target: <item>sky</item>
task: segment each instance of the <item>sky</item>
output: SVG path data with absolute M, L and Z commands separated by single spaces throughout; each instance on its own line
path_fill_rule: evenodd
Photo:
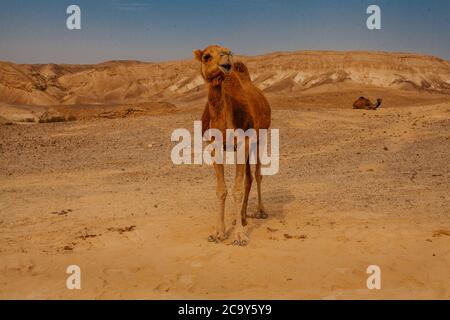
M 191 59 L 193 50 L 213 44 L 220 44 L 233 50 L 236 54 L 253 55 L 280 51 L 303 50 L 368 50 L 413 52 L 433 55 L 450 60 L 450 0 L 275 0 L 159 0 L 0 0 L 0 60 L 21 63 L 94 63 L 110 60 L 127 60 L 158 61 Z M 66 26 L 66 7 L 76 3 L 81 9 L 81 30 L 68 30 Z M 366 10 L 371 3 L 381 7 L 381 30 L 368 30 L 366 26 L 367 15 Z

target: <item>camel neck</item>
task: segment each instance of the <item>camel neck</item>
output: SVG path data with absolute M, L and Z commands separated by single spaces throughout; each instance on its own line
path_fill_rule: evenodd
M 243 89 L 240 80 L 236 74 L 232 73 L 232 74 L 226 77 L 217 85 L 212 85 L 210 84 L 209 88 L 208 99 L 210 107 L 210 113 L 216 117 L 225 114 L 225 117 L 231 119 L 233 111 L 229 107 L 229 102 L 230 98 L 238 96 Z
M 233 73 L 224 78 L 218 85 L 209 85 L 209 96 L 210 102 L 219 102 L 223 96 L 232 95 L 242 90 L 242 86 L 238 77 L 238 76 Z
M 216 86 L 210 85 L 209 88 L 208 96 L 208 100 L 211 106 L 216 111 L 217 111 L 221 108 L 222 92 L 222 85 L 218 85 Z

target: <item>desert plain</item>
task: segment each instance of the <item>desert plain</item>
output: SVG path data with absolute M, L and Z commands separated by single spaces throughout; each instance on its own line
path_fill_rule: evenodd
M 214 170 L 210 166 L 173 165 L 170 156 L 174 143 L 169 139 L 173 130 L 179 128 L 193 129 L 193 121 L 200 119 L 207 93 L 196 63 L 190 60 L 159 63 L 112 61 L 96 65 L 19 65 L 7 62 L 0 62 L 0 299 L 450 299 L 450 63 L 438 58 L 406 53 L 309 51 L 305 52 L 281 52 L 255 57 L 240 57 L 248 65 L 254 81 L 266 94 L 273 109 L 273 128 L 280 129 L 280 172 L 276 175 L 263 178 L 263 198 L 270 217 L 266 220 L 251 219 L 247 228 L 251 242 L 245 247 L 236 247 L 226 242 L 217 244 L 206 241 L 214 229 L 217 207 Z M 361 96 L 384 99 L 378 111 L 352 110 L 352 102 Z M 377 265 L 381 270 L 381 290 L 369 290 L 366 285 L 367 267 Z M 67 290 L 68 265 L 78 265 L 81 269 L 81 290 Z M 226 207 L 227 225 L 231 229 L 232 199 L 229 195 Z M 71 121 L 38 123 L 53 114 Z M 227 184 L 231 189 L 234 167 L 226 166 Z M 256 190 L 251 191 L 249 212 L 256 210 Z

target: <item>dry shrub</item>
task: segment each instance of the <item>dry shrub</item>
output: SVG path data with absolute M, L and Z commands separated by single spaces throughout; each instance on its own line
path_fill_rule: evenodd
M 54 117 L 49 117 L 44 119 L 40 119 L 39 122 L 40 123 L 50 123 L 59 122 L 63 122 L 67 121 L 65 117 L 63 116 L 52 116 Z
M 35 118 L 24 118 L 19 120 L 18 121 L 18 122 L 27 123 L 34 123 L 36 121 Z

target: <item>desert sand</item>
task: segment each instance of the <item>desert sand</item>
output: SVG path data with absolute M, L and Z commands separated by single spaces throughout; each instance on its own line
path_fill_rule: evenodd
M 244 57 L 256 82 L 266 93 L 273 107 L 273 128 L 280 128 L 280 173 L 263 179 L 263 195 L 269 220 L 249 220 L 250 243 L 246 247 L 209 243 L 206 238 L 213 232 L 217 205 L 213 168 L 206 166 L 177 166 L 172 164 L 170 135 L 175 128 L 192 128 L 194 120 L 199 120 L 206 98 L 206 90 L 195 74 L 195 65 L 189 61 L 154 64 L 134 62 L 114 62 L 93 66 L 43 66 L 0 64 L 11 76 L 0 80 L 0 299 L 185 299 L 381 299 L 450 299 L 450 91 L 450 63 L 436 58 L 405 54 L 308 52 L 304 53 L 279 53 L 257 57 Z M 56 123 L 22 122 L 29 117 L 36 119 L 49 108 L 63 115 L 74 115 L 78 120 Z M 361 95 L 384 100 L 378 111 L 353 110 L 350 105 Z M 367 290 L 368 265 L 379 265 L 382 273 L 382 290 Z M 80 265 L 82 290 L 68 290 L 66 268 L 70 265 Z M 227 198 L 227 226 L 231 228 L 232 200 Z M 256 190 L 251 191 L 249 212 L 256 210 Z M 227 183 L 231 187 L 234 167 L 226 167 Z M 141 75 L 130 72 L 129 68 L 144 68 Z M 118 72 L 117 82 L 107 80 Z M 34 86 L 36 79 L 40 79 L 41 88 Z M 299 64 L 289 69 L 289 61 Z M 136 86 L 139 78 L 144 87 Z

